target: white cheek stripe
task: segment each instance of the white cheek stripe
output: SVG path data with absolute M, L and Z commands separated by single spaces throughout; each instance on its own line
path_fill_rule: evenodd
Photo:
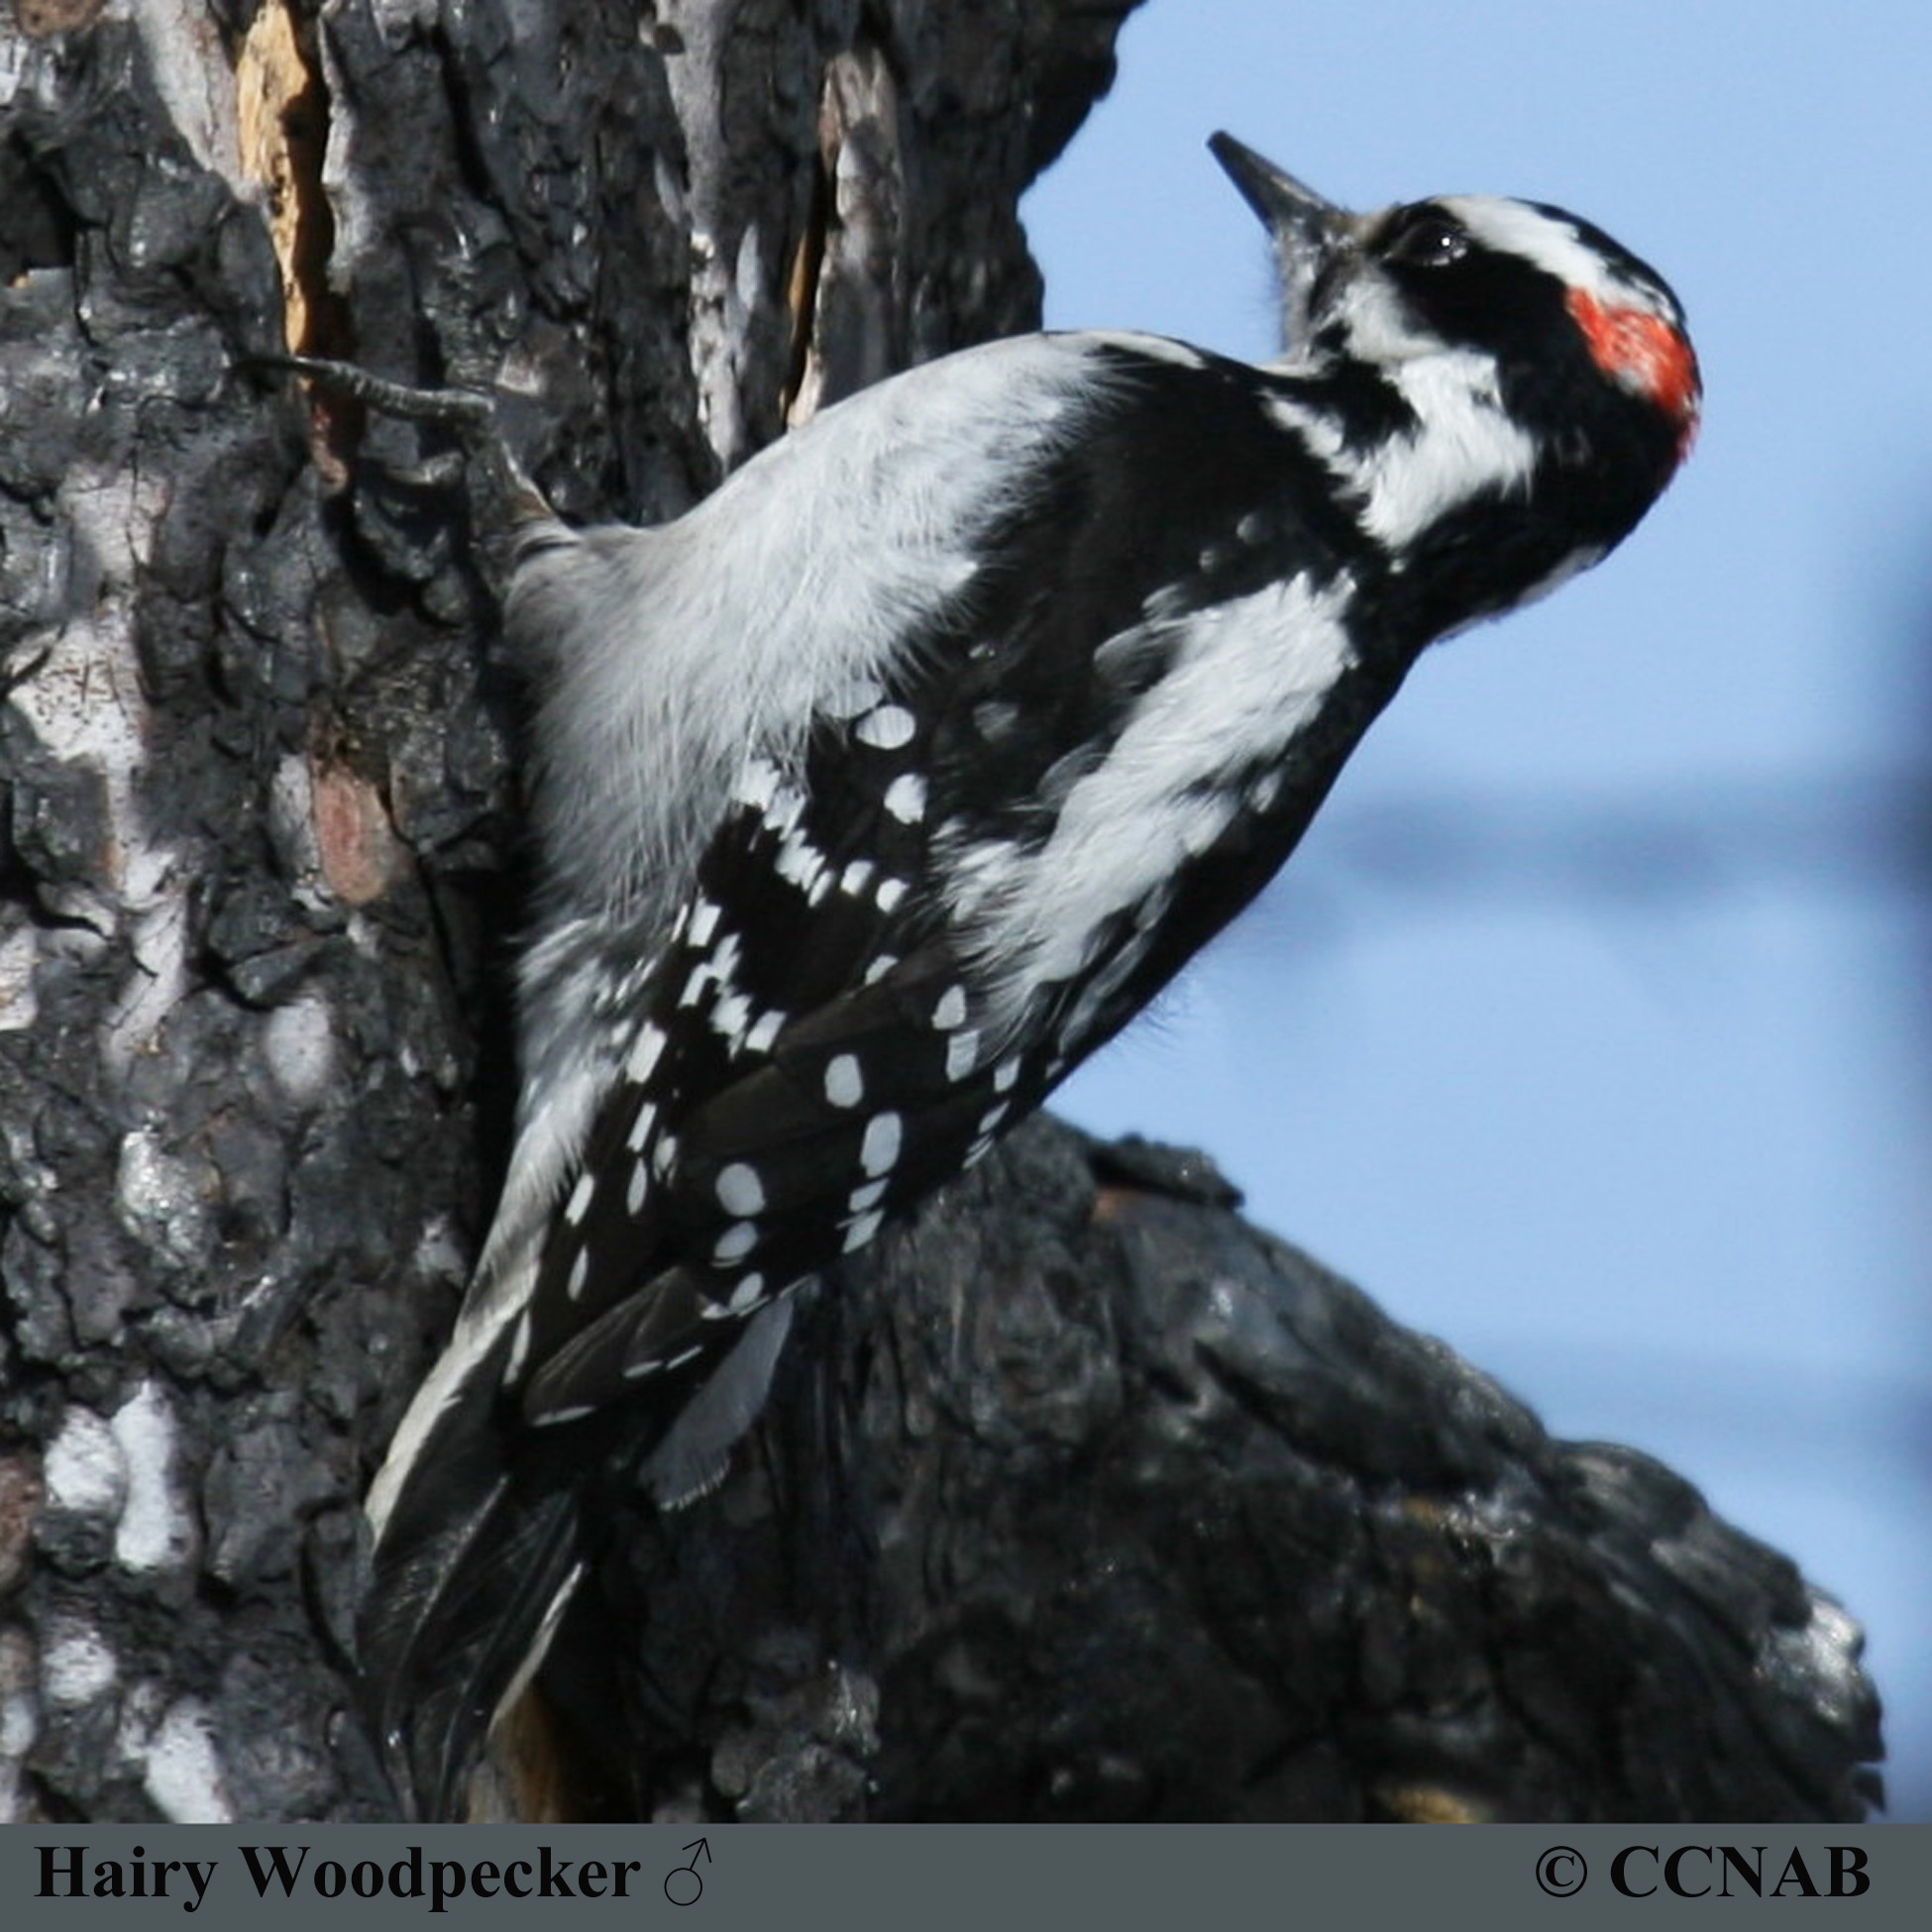
M 1538 442 L 1503 409 L 1491 359 L 1468 352 L 1453 352 L 1397 363 L 1386 374 L 1420 418 L 1416 430 L 1380 444 L 1355 474 L 1364 500 L 1362 526 L 1384 544 L 1402 547 L 1457 506 L 1484 495 L 1526 491 L 1539 457 Z

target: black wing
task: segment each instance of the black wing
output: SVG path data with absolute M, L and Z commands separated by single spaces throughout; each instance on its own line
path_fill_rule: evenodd
M 1274 379 L 1235 363 L 1145 355 L 1124 345 L 1104 350 L 1117 398 L 1108 417 L 1048 471 L 991 539 L 958 605 L 902 653 L 898 674 L 851 717 L 821 723 L 796 775 L 756 760 L 701 862 L 696 890 L 628 1043 L 632 1072 L 607 1099 L 566 1211 L 552 1229 L 539 1280 L 523 1406 L 532 1420 L 571 1418 L 665 1380 L 650 1409 L 668 1421 L 685 1387 L 732 1342 L 737 1322 L 851 1250 L 978 1155 L 1139 1009 L 1271 877 L 1398 674 L 1360 662 L 1344 674 L 1277 770 L 1226 773 L 1239 803 L 1222 833 L 1147 900 L 1120 911 L 1088 936 L 1079 968 L 1019 1001 L 978 946 L 961 880 L 969 866 L 990 901 L 1050 865 L 1056 810 L 1080 776 L 1101 766 L 1175 663 L 1192 617 L 1297 576 L 1318 587 L 1378 568 L 1292 421 L 1269 411 Z

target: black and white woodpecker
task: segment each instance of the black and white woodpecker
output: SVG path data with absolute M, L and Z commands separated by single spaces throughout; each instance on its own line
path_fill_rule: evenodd
M 1450 194 L 1360 216 L 1335 207 L 1225 134 L 1213 151 L 1270 229 L 1280 268 L 1284 353 L 1258 368 L 1149 335 L 1065 332 L 1003 340 L 911 371 L 840 403 L 754 459 L 690 513 L 659 529 L 525 527 L 506 621 L 541 682 L 533 787 L 541 884 L 520 975 L 522 1081 L 517 1139 L 500 1205 L 452 1340 L 402 1421 L 370 1498 L 376 1575 L 363 1641 L 392 1773 L 419 1811 L 450 1814 L 493 1719 L 526 1682 L 594 1552 L 586 1517 L 620 1482 L 670 1507 L 703 1493 L 761 1408 L 796 1293 L 974 1161 L 1138 1011 L 1276 874 L 1361 735 L 1430 641 L 1529 601 L 1604 556 L 1642 518 L 1690 446 L 1700 384 L 1679 306 L 1660 276 L 1589 223 L 1541 203 Z

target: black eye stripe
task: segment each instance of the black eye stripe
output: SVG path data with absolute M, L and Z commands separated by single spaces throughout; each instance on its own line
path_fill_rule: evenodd
M 1424 206 L 1407 212 L 1394 223 L 1381 252 L 1388 261 L 1420 268 L 1444 268 L 1463 259 L 1472 245 L 1467 231 L 1457 219 L 1442 209 Z

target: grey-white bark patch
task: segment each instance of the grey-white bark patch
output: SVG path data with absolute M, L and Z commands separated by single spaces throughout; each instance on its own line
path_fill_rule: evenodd
M 698 390 L 698 424 L 724 468 L 731 469 L 748 454 L 747 416 L 742 388 L 749 316 L 742 289 L 759 285 L 754 263 L 747 265 L 743 249 L 756 241 L 750 227 L 739 225 L 736 237 L 721 232 L 732 211 L 730 170 L 735 160 L 725 136 L 721 79 L 732 25 L 728 9 L 703 7 L 679 18 L 682 52 L 666 62 L 665 73 L 674 109 L 685 136 L 687 163 L 686 202 L 690 217 L 690 354 Z
M 269 1072 L 284 1094 L 298 1105 L 311 1105 L 323 1098 L 336 1075 L 336 1045 L 328 1003 L 315 994 L 305 994 L 270 1012 L 264 1028 L 263 1045 Z
M 0 940 L 0 1031 L 23 1030 L 32 1026 L 38 1017 L 39 1007 L 35 976 L 39 948 L 34 927 L 24 924 Z
M 93 1626 L 76 1619 L 54 1622 L 42 1655 L 41 1684 L 48 1702 L 67 1710 L 90 1704 L 110 1691 L 119 1677 L 119 1662 L 100 1632 Z
M 115 1556 L 124 1567 L 143 1571 L 177 1567 L 187 1561 L 194 1549 L 194 1525 L 184 1501 L 175 1488 L 176 1422 L 167 1398 L 158 1383 L 146 1380 L 111 1420 L 112 1435 L 123 1455 L 127 1474 L 126 1493 L 116 1533 Z
M 139 0 L 131 9 L 132 20 L 141 35 L 153 77 L 174 128 L 186 140 L 198 164 L 221 174 L 236 193 L 247 191 L 240 164 L 234 91 L 214 83 L 214 76 L 227 70 L 220 49 L 220 28 L 201 0 Z
M 425 1226 L 411 1257 L 410 1271 L 419 1278 L 461 1283 L 469 1272 L 470 1258 L 449 1219 L 439 1216 Z
M 26 1810 L 22 1776 L 23 1762 L 39 1736 L 40 1720 L 35 1646 L 22 1630 L 0 1630 L 0 1825 L 20 1822 Z
M 183 1696 L 170 1706 L 138 1753 L 144 1762 L 143 1783 L 154 1803 L 170 1819 L 179 1823 L 224 1823 L 234 1818 L 207 1712 L 198 1699 Z
M 209 1207 L 216 1179 L 204 1163 L 189 1161 L 166 1150 L 157 1129 L 140 1127 L 123 1137 L 117 1171 L 117 1201 L 124 1226 L 138 1238 L 157 1245 L 179 1266 L 195 1263 L 206 1253 L 209 1243 Z
M 148 838 L 135 803 L 134 782 L 147 765 L 151 709 L 144 692 L 134 634 L 134 585 L 151 560 L 154 524 L 166 504 L 158 484 L 89 468 L 70 476 L 59 491 L 59 506 L 71 521 L 74 549 L 73 612 L 37 642 L 43 647 L 31 674 L 14 686 L 9 698 L 54 758 L 97 770 L 105 783 L 111 838 L 102 848 L 99 883 L 137 909 L 151 904 L 173 865 L 171 853 Z
M 298 900 L 311 910 L 326 904 L 331 897 L 323 877 L 321 851 L 315 823 L 313 776 L 307 758 L 291 752 L 278 759 L 269 785 L 268 824 L 282 868 L 294 883 Z
M 119 1516 L 127 1499 L 130 1477 L 125 1449 L 108 1423 L 92 1410 L 79 1403 L 68 1404 L 58 1431 L 47 1449 L 44 1466 L 47 1510 L 85 1516 Z
M 107 1020 L 102 1036 L 103 1057 L 113 1078 L 122 1079 L 136 1055 L 152 1047 L 162 1021 L 188 991 L 188 917 L 185 891 L 178 886 L 168 888 L 164 898 L 139 914 L 132 935 L 133 964 Z

